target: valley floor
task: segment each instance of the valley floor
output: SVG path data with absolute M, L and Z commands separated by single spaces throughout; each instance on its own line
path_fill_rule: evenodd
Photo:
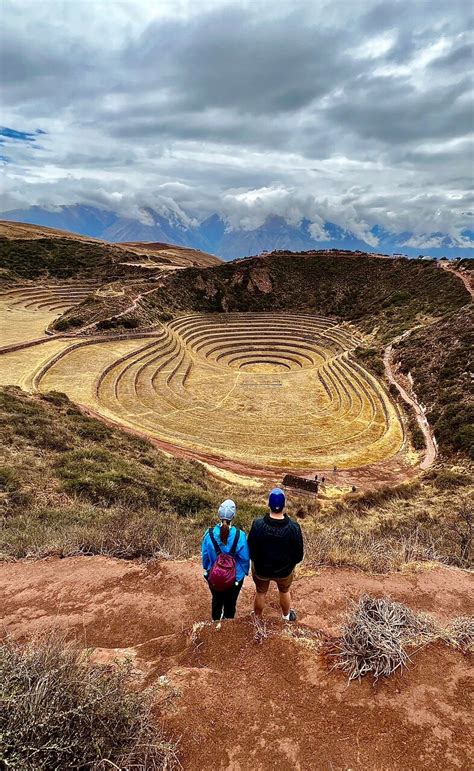
M 142 687 L 154 685 L 161 723 L 172 736 L 180 739 L 179 753 L 184 768 L 198 771 L 203 768 L 244 770 L 345 769 L 467 769 L 469 765 L 473 671 L 468 657 L 438 642 L 414 653 L 410 669 L 374 685 L 370 678 L 348 685 L 344 675 L 330 669 L 318 650 L 318 632 L 336 635 L 350 600 L 359 598 L 364 592 L 392 597 L 415 609 L 430 612 L 443 626 L 456 616 L 473 613 L 473 575 L 455 568 L 425 566 L 423 570 L 379 576 L 348 570 L 299 571 L 293 598 L 299 613 L 298 626 L 285 629 L 279 620 L 275 593 L 270 596 L 265 637 L 258 642 L 250 613 L 253 593 L 251 580 L 246 580 L 236 621 L 223 622 L 220 629 L 209 623 L 209 594 L 196 561 L 134 562 L 95 556 L 0 564 L 0 596 L 4 632 L 24 640 L 51 626 L 67 630 L 101 662 L 131 657 Z

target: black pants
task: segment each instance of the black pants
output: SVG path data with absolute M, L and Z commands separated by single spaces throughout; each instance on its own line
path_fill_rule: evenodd
M 211 611 L 212 613 L 212 621 L 220 620 L 223 612 L 223 617 L 226 619 L 233 619 L 235 616 L 237 600 L 243 584 L 243 579 L 225 592 L 216 592 L 211 587 L 212 601 Z

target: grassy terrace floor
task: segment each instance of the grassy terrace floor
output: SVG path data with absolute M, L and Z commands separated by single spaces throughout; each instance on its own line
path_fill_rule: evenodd
M 350 356 L 359 341 L 354 329 L 322 317 L 308 315 L 260 314 L 198 314 L 182 317 L 161 328 L 153 339 L 97 342 L 71 346 L 36 375 L 35 386 L 41 391 L 64 391 L 72 400 L 90 407 L 103 416 L 176 446 L 253 467 L 299 469 L 365 466 L 395 455 L 403 444 L 403 432 L 396 409 L 379 382 Z M 72 375 L 81 371 L 80 379 Z

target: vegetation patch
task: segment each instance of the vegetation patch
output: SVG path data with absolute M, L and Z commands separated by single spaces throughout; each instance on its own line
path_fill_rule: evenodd
M 265 513 L 266 486 L 246 490 L 216 481 L 201 464 L 168 457 L 146 441 L 124 433 L 82 413 L 64 394 L 50 392 L 41 396 L 28 395 L 17 388 L 0 388 L 0 427 L 3 438 L 0 483 L 0 558 L 38 557 L 102 554 L 127 559 L 186 558 L 197 554 L 204 529 L 215 521 L 218 504 L 229 496 L 237 501 L 238 526 L 248 531 L 253 518 Z M 471 476 L 467 467 L 458 465 L 446 485 L 446 470 L 438 467 L 416 482 L 348 496 L 346 500 L 318 504 L 293 492 L 288 501 L 288 513 L 301 519 L 304 530 L 307 567 L 351 566 L 378 573 L 404 569 L 407 564 L 436 561 L 466 567 L 472 566 Z
M 453 621 L 446 631 L 445 638 L 450 644 L 466 653 L 474 653 L 474 616 L 460 616 Z
M 6 279 L 34 279 L 48 277 L 60 279 L 77 278 L 87 278 L 105 276 L 112 278 L 113 274 L 126 275 L 126 271 L 120 263 L 136 259 L 136 254 L 114 246 L 97 242 L 64 237 L 50 237 L 27 239 L 11 239 L 0 236 L 0 266 Z
M 395 349 L 396 356 L 404 373 L 410 373 L 413 379 L 415 392 L 419 400 L 426 408 L 426 414 L 440 448 L 447 453 L 460 452 L 474 459 L 474 410 L 471 397 L 471 379 L 470 364 L 474 341 L 474 311 L 468 306 L 460 311 L 450 315 L 442 321 L 413 333 Z
M 426 644 L 436 637 L 436 625 L 429 616 L 417 614 L 401 603 L 385 598 L 379 599 L 364 595 L 346 616 L 341 636 L 327 644 L 326 653 L 334 661 L 333 665 L 347 674 L 349 681 L 361 678 L 370 673 L 376 680 L 382 676 L 389 676 L 399 669 L 407 665 L 410 659 L 407 650 L 408 646 Z
M 63 768 L 92 769 L 103 771 L 108 768 L 166 771 L 179 767 L 175 744 L 164 737 L 156 725 L 152 694 L 135 691 L 131 665 L 116 665 L 107 668 L 93 664 L 88 655 L 58 635 L 51 634 L 22 645 L 7 639 L 0 645 L 0 763 L 1 767 L 37 771 Z

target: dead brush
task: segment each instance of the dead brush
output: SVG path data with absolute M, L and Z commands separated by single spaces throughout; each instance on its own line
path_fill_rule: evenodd
M 261 618 L 260 618 L 254 613 L 252 613 L 251 618 L 254 629 L 254 641 L 261 645 L 266 638 L 267 640 L 270 635 L 266 622 Z
M 465 653 L 474 653 L 474 616 L 461 616 L 454 619 L 442 637 L 450 645 L 461 650 Z
M 105 667 L 92 663 L 89 656 L 59 634 L 52 632 L 22 646 L 7 638 L 0 647 L 0 767 L 33 771 L 64 768 L 87 768 L 100 771 L 110 768 L 156 771 L 169 771 L 180 767 L 176 754 L 176 745 L 166 739 L 156 725 L 151 693 L 137 691 L 132 670 L 128 664 Z
M 318 651 L 322 648 L 325 635 L 322 632 L 313 630 L 298 626 L 286 626 L 283 630 L 282 634 L 290 639 L 302 647 L 310 651 Z
M 200 634 L 203 629 L 212 625 L 212 622 L 208 621 L 202 621 L 194 623 L 189 634 L 189 638 L 192 645 L 196 648 L 200 647 L 204 643 L 201 639 L 201 634 Z
M 423 645 L 435 639 L 437 635 L 435 623 L 429 616 L 415 613 L 404 605 L 386 598 L 375 598 L 364 595 L 348 614 L 340 637 L 327 643 L 325 647 L 325 653 L 334 659 L 333 667 L 340 669 L 348 675 L 349 681 L 360 679 L 365 675 L 371 673 L 376 680 L 382 676 L 390 676 L 401 667 L 406 666 L 410 660 L 405 646 Z

